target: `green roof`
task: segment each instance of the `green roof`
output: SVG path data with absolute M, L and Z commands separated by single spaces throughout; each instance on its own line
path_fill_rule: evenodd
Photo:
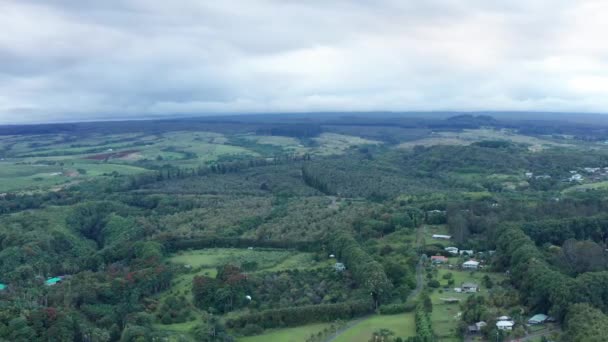
M 7 286 L 4 284 L 0 283 L 0 291 L 4 290 L 4 288 L 5 290 Z
M 528 320 L 530 321 L 543 322 L 547 320 L 548 316 L 544 314 L 537 314 Z
M 53 285 L 61 281 L 62 279 L 58 277 L 54 277 L 46 280 L 45 283 L 47 285 Z

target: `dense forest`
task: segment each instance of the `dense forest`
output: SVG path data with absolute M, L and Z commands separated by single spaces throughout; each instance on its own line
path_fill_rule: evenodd
M 273 116 L 192 119 L 130 123 L 88 123 L 1 127 L 0 214 L 0 341 L 242 341 L 273 340 L 276 332 L 309 329 L 308 341 L 324 341 L 375 319 L 403 321 L 395 327 L 376 323 L 361 341 L 457 341 L 473 336 L 507 341 L 515 337 L 535 336 L 562 341 L 608 341 L 603 331 L 608 325 L 608 148 L 608 127 L 566 122 L 500 120 L 488 115 L 451 115 L 446 118 L 333 115 L 323 117 Z M 526 321 L 538 313 L 552 318 L 540 330 Z M 510 316 L 513 329 L 501 330 L 498 316 Z M 455 292 L 471 282 L 481 289 L 467 293 Z M 466 261 L 482 263 L 472 271 L 463 268 Z M 466 253 L 453 254 L 447 246 Z M 469 329 L 484 321 L 479 331 Z

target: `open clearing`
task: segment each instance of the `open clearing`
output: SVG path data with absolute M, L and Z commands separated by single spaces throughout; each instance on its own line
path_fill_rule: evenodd
M 319 333 L 330 326 L 330 324 L 314 324 L 310 325 L 306 325 L 298 327 L 274 330 L 270 330 L 264 334 L 255 336 L 244 337 L 236 339 L 239 342 L 267 342 L 271 341 L 292 342 L 305 342 L 311 335 Z
M 383 143 L 378 141 L 370 140 L 354 136 L 345 135 L 333 133 L 323 133 L 318 137 L 313 139 L 319 146 L 314 149 L 314 153 L 321 155 L 343 154 L 348 149 L 356 146 L 371 145 L 378 145 Z
M 381 329 L 388 329 L 395 333 L 394 337 L 405 337 L 415 336 L 415 332 L 414 313 L 407 313 L 405 314 L 376 316 L 369 319 L 365 320 L 358 324 L 347 330 L 335 339 L 334 342 L 368 342 L 372 336 L 373 333 Z
M 513 131 L 505 129 L 498 130 L 490 129 L 466 129 L 460 132 L 433 132 L 430 137 L 403 143 L 397 146 L 400 148 L 412 148 L 418 145 L 424 146 L 447 145 L 469 145 L 475 142 L 486 140 L 502 140 L 529 145 L 529 151 L 539 151 L 548 147 L 555 146 L 565 147 L 571 145 L 564 144 L 529 136 L 518 134 Z

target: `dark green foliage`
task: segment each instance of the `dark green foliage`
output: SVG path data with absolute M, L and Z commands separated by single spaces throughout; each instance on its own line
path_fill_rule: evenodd
M 349 319 L 371 313 L 373 311 L 373 307 L 369 301 L 362 301 L 358 302 L 349 302 L 334 304 L 311 305 L 291 308 L 273 309 L 250 314 L 245 314 L 235 318 L 228 319 L 226 323 L 229 328 L 241 329 L 250 324 L 255 324 L 261 326 L 266 329 L 271 328 L 295 326 L 305 324 L 317 322 L 330 322 L 339 319 Z
M 415 321 L 417 342 L 431 342 L 435 341 L 435 339 L 429 312 L 426 308 L 424 304 L 421 303 L 416 306 L 415 312 Z
M 566 317 L 565 324 L 567 332 L 563 339 L 566 341 L 579 342 L 604 342 L 608 341 L 608 335 L 606 335 L 605 330 L 608 325 L 608 317 L 600 311 L 587 304 L 575 304 L 570 308 Z
M 379 311 L 380 314 L 385 315 L 400 314 L 398 313 L 413 312 L 416 308 L 417 304 L 412 302 L 408 303 L 402 304 L 392 304 L 384 305 L 380 306 Z
M 387 294 L 391 287 L 391 284 L 381 264 L 376 261 L 360 247 L 356 240 L 347 232 L 338 230 L 332 233 L 328 238 L 329 247 L 345 264 L 352 274 L 354 279 L 357 284 L 371 293 L 377 305 L 381 298 Z
M 168 296 L 162 303 L 159 308 L 158 315 L 159 320 L 163 324 L 167 324 L 182 323 L 190 320 L 191 316 L 191 311 L 190 304 L 184 296 Z

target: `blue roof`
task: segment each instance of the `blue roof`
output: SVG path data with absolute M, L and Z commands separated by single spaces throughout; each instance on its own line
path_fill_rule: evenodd
M 47 285 L 53 285 L 61 281 L 62 279 L 59 277 L 54 277 L 46 280 L 45 283 Z
M 2 283 L 0 283 L 0 291 L 6 289 L 7 287 L 8 286 Z

